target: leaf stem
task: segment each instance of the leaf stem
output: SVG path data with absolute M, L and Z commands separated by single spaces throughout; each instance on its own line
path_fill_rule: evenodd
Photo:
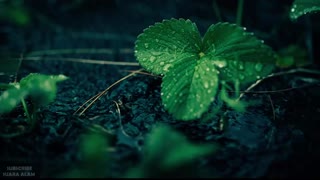
M 224 21 L 222 19 L 220 10 L 218 5 L 217 4 L 216 0 L 213 0 L 212 6 L 214 11 L 215 15 L 219 22 L 220 22 Z
M 237 25 L 241 26 L 242 19 L 243 11 L 244 0 L 238 0 L 237 14 L 236 21 Z
M 32 120 L 30 114 L 28 110 L 28 108 L 24 99 L 22 98 L 21 97 L 21 102 L 23 106 L 24 111 L 27 117 L 29 122 L 33 121 Z

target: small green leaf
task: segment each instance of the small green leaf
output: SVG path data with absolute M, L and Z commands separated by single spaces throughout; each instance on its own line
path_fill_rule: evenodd
M 34 103 L 40 106 L 42 105 L 46 105 L 54 101 L 54 100 L 56 96 L 57 88 L 56 83 L 68 79 L 66 76 L 62 75 L 49 75 L 35 74 L 33 73 L 20 80 L 20 84 L 22 89 L 26 89 L 28 92 L 28 94 L 31 98 Z
M 290 18 L 293 20 L 295 20 L 299 18 L 299 17 L 308 13 L 311 13 L 320 11 L 320 0 L 295 0 L 292 5 L 290 12 Z
M 156 23 L 155 25 L 145 29 L 143 33 L 139 35 L 135 44 L 135 54 L 139 62 L 146 70 L 150 71 L 155 74 L 165 74 L 168 70 L 170 66 L 177 62 L 182 61 L 186 58 L 192 56 L 197 55 L 200 48 L 201 42 L 201 38 L 198 30 L 195 24 L 188 20 L 178 19 L 172 19 L 170 20 L 165 20 L 161 23 Z
M 14 87 L 11 88 L 3 92 L 0 97 L 0 114 L 2 114 L 7 113 L 11 111 L 20 103 L 21 99 L 25 97 L 27 95 L 27 91 L 26 90 Z M 17 87 L 19 87 L 18 85 Z
M 162 86 L 162 90 L 161 94 L 163 103 L 168 112 L 173 114 L 175 118 L 183 120 L 190 120 L 198 118 L 207 110 L 210 104 L 214 99 L 217 92 L 218 86 L 218 72 L 215 68 L 215 64 L 210 61 L 196 61 L 195 56 L 190 58 L 186 59 L 182 62 L 175 64 L 171 70 L 167 72 L 163 79 Z

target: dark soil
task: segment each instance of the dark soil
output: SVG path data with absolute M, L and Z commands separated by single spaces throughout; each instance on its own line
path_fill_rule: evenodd
M 189 0 L 169 1 L 126 1 L 122 0 L 102 1 L 93 1 L 84 1 L 77 6 L 71 6 L 73 1 L 26 1 L 25 5 L 32 15 L 31 24 L 23 27 L 7 22 L 1 22 L 0 44 L 3 51 L 26 55 L 33 51 L 53 49 L 102 48 L 111 50 L 103 54 L 88 54 L 42 55 L 39 61 L 23 60 L 17 76 L 18 80 L 30 73 L 63 74 L 71 78 L 58 84 L 58 93 L 55 101 L 39 110 L 37 127 L 31 132 L 14 138 L 0 138 L 0 154 L 1 174 L 9 165 L 32 165 L 37 177 L 56 177 L 81 161 L 78 145 L 82 135 L 95 126 L 108 130 L 114 152 L 110 153 L 110 165 L 105 173 L 105 177 L 122 177 L 127 170 L 137 165 L 143 158 L 142 151 L 145 137 L 157 124 L 162 123 L 170 125 L 186 136 L 190 141 L 204 143 L 219 143 L 222 148 L 216 153 L 198 162 L 198 167 L 202 172 L 201 177 L 319 177 L 317 165 L 320 161 L 319 151 L 320 137 L 318 132 L 320 111 L 320 89 L 319 84 L 312 85 L 304 79 L 320 79 L 318 77 L 304 73 L 299 73 L 268 79 L 255 88 L 254 91 L 266 91 L 295 88 L 287 91 L 271 93 L 246 94 L 244 100 L 260 100 L 259 104 L 249 107 L 244 114 L 222 106 L 222 112 L 206 121 L 178 121 L 165 111 L 161 103 L 160 91 L 161 77 L 139 74 L 129 78 L 112 88 L 81 116 L 74 115 L 75 111 L 85 102 L 93 96 L 102 91 L 121 78 L 129 74 L 126 70 L 138 70 L 140 66 L 123 66 L 92 64 L 59 60 L 59 58 L 75 58 L 133 62 L 137 62 L 133 54 L 134 41 L 137 35 L 145 28 L 163 19 L 173 18 L 189 18 L 197 24 L 202 34 L 209 25 L 217 22 L 212 7 L 212 1 L 193 1 Z M 259 0 L 252 4 L 246 3 L 243 24 L 276 50 L 293 43 L 305 46 L 305 38 L 311 29 L 305 21 L 316 22 L 314 17 L 307 17 L 295 22 L 290 22 L 284 15 L 292 1 L 266 1 Z M 234 22 L 236 11 L 236 2 L 216 1 L 220 6 L 224 21 Z M 10 120 L 9 126 L 24 125 L 25 121 L 21 106 L 13 112 L 0 118 Z M 219 121 L 223 113 L 228 122 L 224 131 L 219 130 Z M 309 68 L 318 69 L 317 54 L 312 54 L 315 62 Z M 313 25 L 313 34 L 319 33 L 319 25 Z M 1 77 L 11 82 L 13 78 Z M 218 99 L 212 106 L 220 104 Z M 317 40 L 313 47 L 317 47 Z

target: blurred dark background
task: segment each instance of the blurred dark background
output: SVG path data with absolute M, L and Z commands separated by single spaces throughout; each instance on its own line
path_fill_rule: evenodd
M 190 19 L 196 23 L 202 34 L 204 34 L 206 29 L 211 25 L 219 21 L 236 22 L 236 17 L 238 0 L 129 0 L 71 0 L 67 1 L 61 0 L 0 0 L 0 41 L 1 49 L 6 51 L 25 52 L 44 49 L 65 48 L 87 48 L 102 47 L 123 48 L 132 48 L 137 35 L 146 27 L 164 19 L 177 18 L 183 18 Z M 310 39 L 318 39 L 319 25 L 317 15 L 308 15 L 300 18 L 294 22 L 290 21 L 288 14 L 293 0 L 284 0 L 280 1 L 274 0 L 245 0 L 242 21 L 242 25 L 246 27 L 248 31 L 252 31 L 260 38 L 277 50 L 292 44 L 299 44 L 313 52 L 318 46 L 318 42 L 311 42 L 313 47 L 305 47 L 310 45 Z

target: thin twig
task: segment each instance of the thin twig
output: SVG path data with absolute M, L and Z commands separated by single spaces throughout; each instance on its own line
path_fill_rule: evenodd
M 237 100 L 238 101 L 247 93 L 257 86 L 258 85 L 263 81 L 267 79 L 275 77 L 280 76 L 291 74 L 298 73 L 306 73 L 320 75 L 320 71 L 308 69 L 300 68 L 296 68 L 298 69 L 292 69 L 287 71 L 274 73 L 267 76 L 263 78 L 258 80 L 250 86 L 244 91 L 242 92 Z M 270 92 L 272 91 L 266 91 L 262 93 Z M 286 90 L 282 90 L 282 91 L 286 91 L 289 89 L 284 89 Z M 288 90 L 291 90 L 295 88 L 292 88 Z M 277 92 L 279 92 L 278 90 Z
M 270 95 L 268 95 L 268 98 L 270 102 L 273 114 L 273 120 L 275 121 L 276 120 L 275 109 L 273 103 L 273 102 Z
M 118 114 L 120 128 L 123 134 L 128 137 L 132 137 L 130 136 L 129 136 L 126 132 L 123 127 L 122 121 L 120 108 L 118 103 L 117 102 L 113 100 L 114 104 L 115 103 L 117 110 L 116 110 Z
M 14 83 L 18 82 L 17 81 L 18 72 L 19 72 L 23 59 L 24 57 L 22 52 L 19 59 L 19 61 L 16 72 L 15 73 Z
M 212 5 L 215 15 L 220 23 L 221 21 L 222 23 L 222 19 L 220 10 L 218 5 L 217 4 L 216 0 L 213 0 Z
M 288 88 L 276 90 L 272 90 L 260 91 L 252 91 L 248 92 L 244 91 L 239 91 L 246 94 L 250 93 L 249 94 L 251 93 L 252 94 L 263 94 L 274 93 L 278 93 L 282 92 L 291 91 L 296 89 L 300 89 L 313 86 L 314 85 L 319 84 L 317 83 L 311 83 L 313 84 L 309 84 L 297 87 Z M 228 91 L 231 92 L 236 92 L 234 91 Z
M 100 93 L 99 93 L 95 95 L 89 99 L 76 110 L 73 115 L 76 115 L 85 105 L 86 104 L 90 101 L 97 97 Z
M 70 54 L 114 54 L 115 52 L 115 50 L 110 48 L 103 48 L 99 49 L 95 48 L 88 49 L 90 48 L 81 48 L 79 49 L 53 49 L 43 50 L 33 51 L 28 53 L 27 56 L 36 56 L 49 55 L 53 55 Z M 129 48 L 120 48 L 119 51 L 122 54 L 130 54 L 134 52 L 133 49 Z
M 133 62 L 117 62 L 113 61 L 97 60 L 90 59 L 74 58 L 70 58 L 52 57 L 45 57 L 35 56 L 33 57 L 25 57 L 24 60 L 38 61 L 41 60 L 57 60 L 73 62 L 81 63 L 92 64 L 109 65 L 130 66 L 139 66 L 139 63 Z
M 138 70 L 133 72 L 117 81 L 101 92 L 94 96 L 96 97 L 91 101 L 93 102 L 90 102 L 88 106 L 84 108 L 84 110 L 79 113 L 79 116 L 81 116 L 88 108 L 92 106 L 94 102 L 95 102 L 102 96 L 110 90 L 110 89 L 124 80 L 134 75 L 138 72 L 140 72 L 144 69 L 140 69 Z M 86 101 L 86 103 L 84 103 L 85 104 L 81 106 L 82 107 L 85 105 L 86 104 L 87 104 L 88 101 Z M 82 109 L 80 108 L 77 111 L 80 109 Z

